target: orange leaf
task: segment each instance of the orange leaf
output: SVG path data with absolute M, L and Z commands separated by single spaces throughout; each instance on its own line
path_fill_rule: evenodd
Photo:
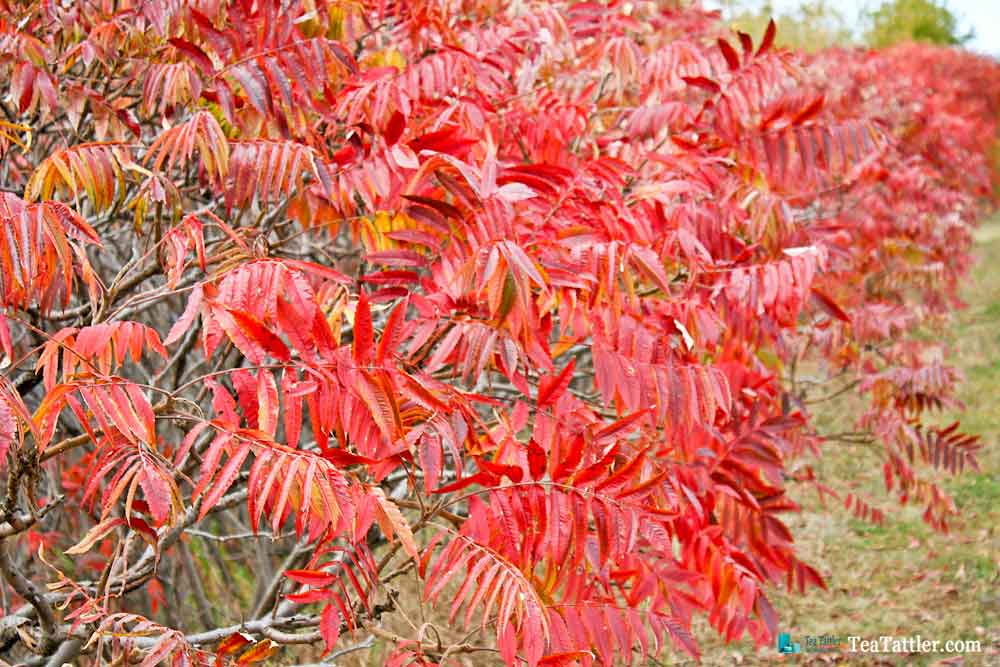
M 385 496 L 381 488 L 371 487 L 370 492 L 377 502 L 379 511 L 375 517 L 384 533 L 391 539 L 393 535 L 397 536 L 405 552 L 416 561 L 419 560 L 419 551 L 410 526 L 396 504 Z
M 90 550 L 96 543 L 103 539 L 113 530 L 117 527 L 125 524 L 125 520 L 119 517 L 104 520 L 92 527 L 78 543 L 67 549 L 63 553 L 70 555 L 78 555 L 83 554 Z
M 216 651 L 216 655 L 223 656 L 235 653 L 253 642 L 253 637 L 249 635 L 239 632 L 234 632 L 220 643 Z
M 276 653 L 280 648 L 278 644 L 270 639 L 265 639 L 252 647 L 240 655 L 236 662 L 240 665 L 252 664 L 262 662 Z

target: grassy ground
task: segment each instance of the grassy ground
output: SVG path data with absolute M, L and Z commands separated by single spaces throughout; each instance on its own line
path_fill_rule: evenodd
M 885 496 L 877 455 L 858 446 L 830 445 L 821 461 L 826 479 L 852 480 L 853 490 L 891 512 L 882 527 L 853 520 L 840 510 L 822 511 L 812 494 L 801 499 L 806 510 L 788 521 L 800 544 L 803 556 L 826 576 L 830 591 L 814 590 L 804 596 L 776 594 L 772 599 L 782 618 L 782 629 L 805 648 L 805 635 L 859 636 L 865 638 L 920 635 L 929 639 L 974 639 L 982 642 L 983 654 L 865 655 L 854 653 L 780 655 L 773 648 L 757 651 L 745 644 L 722 646 L 705 635 L 705 665 L 793 664 L 798 665 L 927 665 L 1000 666 L 1000 269 L 1000 216 L 977 231 L 977 264 L 964 297 L 969 305 L 950 334 L 951 361 L 963 370 L 967 379 L 959 393 L 967 411 L 942 417 L 961 419 L 964 430 L 981 435 L 986 446 L 980 456 L 981 471 L 947 479 L 945 485 L 962 511 L 962 522 L 948 535 L 935 534 L 922 522 L 918 508 L 901 508 Z

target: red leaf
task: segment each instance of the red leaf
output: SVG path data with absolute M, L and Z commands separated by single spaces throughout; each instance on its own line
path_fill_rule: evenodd
M 324 608 L 321 614 L 319 628 L 320 634 L 323 640 L 327 652 L 331 651 L 335 646 L 340 636 L 341 616 L 336 607 L 332 604 L 328 604 Z
M 570 443 L 570 448 L 567 455 L 556 468 L 552 475 L 552 479 L 556 481 L 560 481 L 564 479 L 576 469 L 582 459 L 583 451 L 584 441 L 582 436 L 576 436 Z
M 210 74 L 213 70 L 212 62 L 205 52 L 196 45 L 186 40 L 179 38 L 169 38 L 170 44 L 188 56 L 198 64 L 202 74 L 206 75 Z
M 214 317 L 229 336 L 235 346 L 254 364 L 263 364 L 268 355 L 281 361 L 288 361 L 291 355 L 287 347 L 278 336 L 253 317 L 241 311 L 231 309 L 213 304 L 212 312 Z
M 611 424 L 606 426 L 595 432 L 594 437 L 595 442 L 599 442 L 613 438 L 624 432 L 633 428 L 636 424 L 649 410 L 643 409 L 629 415 Z
M 361 456 L 339 448 L 333 448 L 325 451 L 322 455 L 322 457 L 342 467 L 353 465 L 374 465 L 379 463 L 378 459 Z
M 753 49 L 752 40 L 751 36 L 744 32 L 740 31 L 737 33 L 744 54 L 748 57 L 753 53 Z
M 576 359 L 574 356 L 557 376 L 547 375 L 543 376 L 539 381 L 537 404 L 538 408 L 554 403 L 559 399 L 569 386 L 575 366 Z
M 683 76 L 681 78 L 686 84 L 706 90 L 714 94 L 720 92 L 721 88 L 717 82 L 706 77 L 700 76 L 693 77 Z
M 18 433 L 17 423 L 5 399 L 0 394 L 0 464 L 6 463 L 7 454 Z
M 179 319 L 174 323 L 163 342 L 163 346 L 168 346 L 179 340 L 190 327 L 199 312 L 203 297 L 203 291 L 201 285 L 197 285 L 192 291 L 189 297 L 184 311 Z
M 823 95 L 818 95 L 809 104 L 796 114 L 796 115 L 790 122 L 791 125 L 800 125 L 812 119 L 822 111 L 824 105 L 825 99 Z
M 735 49 L 730 45 L 728 41 L 723 38 L 718 38 L 717 43 L 728 65 L 730 70 L 734 71 L 740 68 L 740 60 L 739 55 Z
M 446 218 L 452 218 L 458 220 L 462 220 L 463 216 L 460 210 L 454 206 L 443 201 L 426 197 L 414 195 L 403 195 L 403 198 L 435 210 Z
M 546 453 L 542 447 L 533 439 L 527 443 L 527 454 L 529 473 L 533 480 L 539 480 L 543 477 L 547 467 L 548 458 Z
M 298 570 L 285 570 L 285 576 L 295 582 L 317 588 L 325 587 L 330 585 L 336 580 L 336 576 L 328 572 L 317 570 L 309 570 L 302 569 Z
M 483 470 L 472 475 L 464 477 L 450 484 L 439 487 L 432 492 L 438 494 L 449 493 L 463 489 L 474 484 L 479 484 L 485 487 L 490 487 L 495 486 L 498 480 L 497 476 L 487 471 Z
M 360 290 L 355 312 L 354 331 L 354 338 L 352 348 L 354 359 L 359 366 L 366 366 L 371 364 L 374 344 L 373 339 L 373 328 L 370 304 L 364 292 Z
M 229 71 L 233 77 L 239 82 L 250 102 L 259 113 L 265 116 L 271 115 L 272 109 L 271 98 L 266 80 L 261 70 L 253 60 L 233 67 Z
M 144 466 L 141 472 L 140 483 L 146 501 L 150 509 L 150 513 L 157 525 L 161 525 L 170 517 L 172 506 L 172 494 L 170 484 L 159 475 L 157 469 Z
M 301 260 L 289 259 L 283 259 L 282 263 L 291 268 L 297 269 L 303 272 L 312 274 L 320 278 L 341 284 L 348 285 L 352 283 L 351 278 L 331 268 L 311 262 Z
M 759 56 L 764 53 L 767 52 L 774 42 L 776 31 L 776 25 L 773 19 L 770 19 L 761 43 L 755 55 Z
M 389 119 L 383 132 L 383 136 L 387 145 L 392 146 L 398 141 L 406 127 L 406 117 L 398 111 L 395 111 Z
M 618 445 L 616 444 L 609 448 L 607 452 L 595 463 L 576 474 L 573 479 L 573 485 L 581 487 L 597 478 L 601 476 L 616 456 L 618 451 Z
M 238 475 L 240 470 L 250 451 L 250 444 L 244 444 L 231 454 L 225 465 L 215 478 L 211 488 L 207 492 L 201 506 L 199 514 L 199 520 L 203 519 L 229 489 Z
M 845 322 L 851 322 L 850 316 L 829 296 L 817 288 L 813 287 L 811 291 L 813 297 L 822 308 L 830 315 L 835 318 Z
M 320 589 L 310 589 L 302 593 L 287 594 L 286 599 L 297 604 L 309 604 L 330 599 L 333 593 L 328 589 L 318 588 Z
M 2 312 L 0 312 L 0 352 L 4 353 L 8 359 L 13 359 L 13 347 L 10 333 L 6 318 Z
M 485 459 L 480 458 L 477 462 L 485 471 L 497 476 L 505 476 L 515 483 L 520 482 L 523 476 L 523 470 L 518 466 L 494 463 Z
M 394 307 L 389 317 L 383 330 L 376 355 L 376 364 L 381 366 L 397 349 L 401 335 L 408 302 L 409 301 L 405 299 Z

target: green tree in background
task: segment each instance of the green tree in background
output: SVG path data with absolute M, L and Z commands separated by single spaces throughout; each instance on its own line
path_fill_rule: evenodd
M 744 2 L 733 2 L 725 3 L 728 7 L 727 15 L 731 17 L 729 22 L 734 28 L 757 36 L 762 35 L 769 21 L 773 18 L 777 26 L 776 42 L 783 47 L 812 51 L 832 46 L 849 44 L 853 41 L 852 32 L 843 14 L 827 0 L 807 0 L 792 12 L 777 12 L 771 2 L 766 1 L 756 10 L 749 7 Z
M 961 45 L 973 37 L 974 32 L 960 33 L 956 15 L 949 9 L 945 0 L 888 0 L 862 12 L 860 29 L 855 33 L 844 14 L 829 0 L 806 0 L 793 10 L 777 10 L 771 0 L 756 2 L 749 0 L 724 0 L 725 14 L 733 28 L 755 35 L 762 35 L 769 20 L 774 19 L 777 25 L 777 43 L 781 46 L 808 51 L 860 42 L 878 48 L 910 41 L 949 45 Z
M 935 0 L 891 0 L 884 3 L 876 9 L 867 12 L 866 20 L 868 25 L 864 35 L 864 41 L 871 46 L 878 48 L 892 45 L 901 42 L 912 41 L 948 45 L 960 45 L 973 37 L 972 31 L 960 36 L 958 32 L 958 19 L 947 7 L 946 3 Z

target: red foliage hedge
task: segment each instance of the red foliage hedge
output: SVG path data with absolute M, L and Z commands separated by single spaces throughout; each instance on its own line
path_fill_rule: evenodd
M 807 56 L 774 48 L 774 26 L 758 39 L 724 32 L 716 14 L 667 2 L 580 2 L 240 0 L 97 2 L 0 2 L 0 66 L 8 83 L 0 129 L 4 190 L 0 196 L 0 342 L 6 363 L 0 391 L 0 456 L 6 481 L 0 526 L 4 619 L 0 658 L 32 665 L 134 660 L 147 664 L 261 663 L 283 646 L 354 647 L 346 632 L 370 633 L 391 646 L 390 665 L 447 663 L 495 649 L 507 665 L 623 664 L 664 647 L 697 656 L 691 618 L 702 613 L 723 638 L 770 642 L 779 616 L 765 597 L 769 585 L 824 585 L 820 573 L 799 559 L 781 514 L 798 509 L 787 487 L 812 484 L 862 518 L 886 520 L 873 501 L 842 492 L 840 480 L 819 479 L 806 461 L 824 447 L 808 406 L 851 391 L 864 398 L 853 437 L 880 443 L 887 491 L 925 508 L 924 520 L 941 531 L 961 512 L 935 480 L 976 465 L 977 437 L 923 423 L 928 412 L 955 405 L 956 371 L 945 364 L 935 333 L 958 303 L 976 223 L 993 205 L 1000 71 L 997 62 L 954 49 L 910 45 L 885 51 L 833 50 Z M 409 627 L 405 611 L 425 602 L 449 612 L 449 621 Z M 419 579 L 423 601 L 399 598 L 400 576 Z

